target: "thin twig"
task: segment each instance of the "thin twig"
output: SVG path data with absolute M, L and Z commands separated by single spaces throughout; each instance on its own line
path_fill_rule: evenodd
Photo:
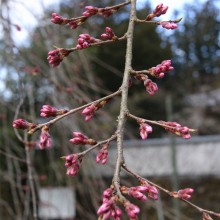
M 123 169 L 131 175 L 138 179 L 138 180 L 142 182 L 144 181 L 154 186 L 160 190 L 164 192 L 175 199 L 178 199 L 186 203 L 197 210 L 197 211 L 201 213 L 205 213 L 209 214 L 213 216 L 220 217 L 220 213 L 218 213 L 208 210 L 202 208 L 198 206 L 193 203 L 188 201 L 189 200 L 184 199 L 174 196 L 173 192 L 170 191 L 156 184 L 155 183 L 148 180 L 135 173 L 128 168 L 125 163 L 124 163 L 122 167 Z
M 119 89 L 119 90 L 109 95 L 94 101 L 86 104 L 77 108 L 72 109 L 66 113 L 56 117 L 56 118 L 53 119 L 45 123 L 39 124 L 34 128 L 27 132 L 30 134 L 32 134 L 38 130 L 45 126 L 50 126 L 63 118 L 75 113 L 81 110 L 86 107 L 90 106 L 91 105 L 102 101 L 113 97 L 120 94 L 121 93 L 121 89 Z

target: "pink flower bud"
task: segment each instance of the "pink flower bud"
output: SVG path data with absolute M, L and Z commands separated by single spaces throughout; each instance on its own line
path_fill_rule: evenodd
M 88 137 L 83 134 L 79 132 L 73 132 L 73 134 L 75 137 L 71 139 L 70 138 L 70 142 L 71 142 L 77 145 L 80 144 L 84 145 L 87 144 Z
M 161 15 L 166 13 L 168 9 L 168 6 L 163 6 L 162 2 L 161 4 L 157 5 L 155 9 L 153 10 L 153 14 L 157 17 L 161 16 Z
M 49 132 L 49 128 L 46 126 L 42 128 L 42 131 L 40 137 L 40 141 L 39 146 L 41 150 L 45 149 L 46 148 L 50 148 L 51 146 L 51 138 Z
M 113 31 L 110 27 L 106 27 L 105 29 L 106 33 L 105 33 L 100 36 L 104 39 L 110 40 L 115 39 L 117 38 Z
M 156 83 L 152 82 L 152 80 L 148 79 L 147 78 L 144 82 L 144 86 L 146 87 L 146 91 L 152 96 L 154 95 L 157 90 L 158 92 L 158 87 Z
M 85 121 L 89 121 L 94 115 L 94 114 L 97 109 L 95 105 L 93 104 L 87 107 L 82 111 L 82 115 L 85 115 L 86 116 Z
M 86 6 L 85 9 L 85 13 L 84 11 L 82 15 L 88 17 L 89 17 L 98 13 L 98 8 L 96 7 L 90 6 Z
M 131 187 L 129 188 L 128 189 L 128 195 L 129 195 L 137 199 L 142 201 L 146 201 L 147 199 L 147 198 L 143 193 L 143 192 L 140 191 L 138 187 Z M 146 191 L 145 189 L 144 193 L 145 191 Z
M 76 47 L 78 49 L 84 49 L 90 46 L 90 44 L 96 42 L 97 39 L 94 38 L 88 34 L 80 34 L 78 39 L 78 43 Z
M 190 129 L 188 127 L 184 126 L 182 126 L 176 122 L 171 122 L 159 121 L 165 129 L 166 130 L 177 135 L 182 137 L 183 138 L 187 139 L 191 138 L 190 131 Z
M 56 24 L 61 24 L 59 25 L 66 24 L 67 24 L 68 20 L 69 19 L 64 18 L 58 14 L 56 13 L 52 13 L 51 17 L 52 15 L 51 22 L 52 22 Z
M 39 111 L 41 112 L 40 116 L 43 117 L 55 117 L 57 114 L 58 110 L 56 108 L 49 105 L 43 105 L 41 110 Z
M 99 208 L 97 212 L 98 215 L 104 214 L 106 212 L 110 210 L 112 205 L 113 205 L 113 200 L 111 199 L 109 200 L 105 200 L 105 201 Z
M 67 170 L 66 174 L 68 175 L 75 176 L 79 171 L 82 159 L 79 158 L 77 154 L 70 154 L 72 155 L 68 155 L 65 157 L 66 163 L 65 161 L 65 166 L 69 167 L 67 169 Z
M 194 189 L 190 188 L 185 188 L 187 189 L 182 189 L 177 192 L 179 198 L 183 199 L 187 199 L 186 200 L 191 198 L 192 194 L 194 191 Z
M 99 12 L 98 13 L 103 16 L 105 17 L 109 17 L 110 16 L 118 10 L 118 8 L 111 8 L 105 7 L 107 8 L 99 8 Z
M 109 198 L 108 199 L 112 196 L 112 191 L 113 193 L 112 188 L 107 188 L 103 193 L 103 197 L 105 198 Z
M 129 217 L 132 218 L 137 219 L 137 215 L 138 215 L 140 211 L 139 207 L 137 207 L 137 206 L 133 204 L 128 201 L 126 201 L 124 205 L 125 205 L 125 209 Z
M 70 51 L 67 50 L 63 48 L 60 48 L 53 50 L 49 52 L 48 51 L 48 55 L 47 59 L 49 63 L 52 67 L 55 67 L 59 65 L 62 61 L 64 57 L 69 55 Z
M 150 74 L 155 77 L 158 78 L 163 78 L 165 74 L 165 72 L 166 72 L 170 71 L 174 69 L 171 65 L 171 60 L 165 60 L 163 61 L 162 62 L 162 63 L 157 65 L 156 67 L 153 67 L 149 70 L 151 70 Z
M 36 126 L 35 124 L 30 123 L 23 119 L 17 119 L 13 121 L 13 127 L 16 129 L 21 129 L 26 130 L 24 129 L 29 129 Z
M 148 133 L 152 133 L 152 127 L 149 125 L 145 123 L 141 123 L 140 126 L 140 135 L 143 140 L 146 140 L 148 135 Z
M 163 28 L 168 29 L 174 29 L 178 28 L 178 25 L 174 22 L 170 21 L 172 22 L 166 21 L 161 21 L 163 22 L 158 22 L 157 24 L 162 26 Z
M 102 162 L 102 164 L 105 165 L 107 161 L 108 153 L 107 149 L 106 148 L 102 148 L 98 153 L 96 157 L 96 161 L 98 164 L 101 160 Z
M 158 198 L 158 191 L 156 187 L 155 186 L 147 185 L 146 185 L 148 189 L 147 188 L 148 197 L 153 198 L 151 199 L 157 200 Z

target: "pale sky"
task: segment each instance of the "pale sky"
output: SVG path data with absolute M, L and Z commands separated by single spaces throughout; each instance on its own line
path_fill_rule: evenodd
M 19 25 L 20 27 L 21 25 L 21 31 L 19 32 L 18 33 L 15 29 L 13 34 L 15 37 L 16 41 L 18 44 L 22 44 L 28 39 L 29 31 L 37 25 L 37 18 L 38 18 L 42 17 L 44 9 L 44 8 L 49 7 L 53 6 L 51 5 L 56 5 L 61 0 L 19 0 L 17 1 L 11 1 L 10 9 L 11 9 L 13 16 L 14 23 Z M 173 19 L 171 15 L 175 9 L 180 10 L 186 2 L 187 3 L 193 2 L 193 0 L 149 0 L 149 1 L 152 5 L 154 7 L 160 3 L 162 3 L 165 5 L 169 7 L 169 8 L 166 15 L 163 15 L 163 19 Z M 137 7 L 143 7 L 144 5 L 148 0 L 137 0 Z M 206 0 L 201 0 L 199 1 L 203 2 Z M 55 8 L 54 11 L 56 11 Z

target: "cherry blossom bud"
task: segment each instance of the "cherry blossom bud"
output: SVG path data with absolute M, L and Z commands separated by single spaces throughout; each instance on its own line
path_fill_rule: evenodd
M 177 135 L 182 137 L 183 138 L 187 139 L 191 138 L 190 131 L 190 129 L 188 127 L 184 126 L 182 126 L 176 122 L 169 122 L 159 121 L 165 129 L 166 130 Z
M 191 198 L 192 194 L 194 191 L 194 189 L 190 188 L 184 188 L 186 189 L 182 189 L 177 192 L 179 198 L 188 200 L 189 199 Z
M 150 70 L 150 74 L 155 77 L 158 78 L 163 78 L 165 74 L 165 72 L 166 72 L 170 71 L 174 69 L 171 65 L 171 60 L 166 60 L 162 61 L 162 63 L 157 65 L 156 67 L 152 67 Z
M 87 107 L 82 111 L 82 115 L 83 115 L 87 116 L 85 117 L 85 121 L 89 121 L 94 115 L 94 114 L 97 109 L 98 108 L 94 105 L 96 104 L 93 104 Z
M 109 198 L 108 199 L 112 196 L 112 192 L 113 192 L 112 188 L 107 188 L 103 193 L 103 197 L 105 198 Z
M 98 153 L 96 157 L 96 161 L 98 164 L 101 160 L 102 162 L 102 164 L 105 165 L 107 161 L 108 156 L 108 152 L 106 148 L 104 146 Z
M 144 82 L 144 86 L 146 87 L 146 91 L 152 96 L 154 95 L 157 90 L 158 92 L 158 87 L 156 83 L 152 82 L 152 80 L 148 79 L 147 78 Z
M 103 194 L 104 196 L 102 205 L 100 206 L 97 212 L 97 215 L 98 213 L 100 219 L 106 220 L 110 218 L 114 219 L 115 220 L 120 220 L 120 218 L 122 214 L 121 210 L 116 206 L 115 202 L 115 198 L 110 196 L 112 196 L 112 190 L 111 188 L 107 188 L 109 189 L 105 190 Z
M 70 142 L 71 142 L 77 145 L 81 144 L 84 145 L 87 143 L 88 137 L 83 134 L 79 132 L 73 132 L 73 134 L 75 137 L 71 139 L 70 138 Z
M 36 127 L 36 125 L 32 123 L 30 123 L 23 119 L 17 119 L 13 121 L 13 127 L 16 129 L 21 129 L 25 130 L 26 129 L 30 129 Z
M 118 8 L 111 8 L 105 7 L 107 8 L 99 8 L 99 9 L 98 13 L 103 16 L 105 17 L 109 17 L 110 16 L 117 11 L 118 11 Z
M 146 184 L 148 197 L 153 198 L 151 199 L 157 200 L 158 198 L 158 191 L 156 187 L 154 186 L 152 186 L 148 184 L 147 186 Z
M 47 59 L 49 63 L 52 67 L 55 67 L 59 65 L 62 61 L 64 57 L 69 55 L 70 51 L 67 50 L 63 48 L 60 48 L 53 50 L 49 52 L 48 51 L 48 55 Z
M 110 40 L 114 40 L 117 39 L 117 38 L 113 31 L 110 27 L 106 27 L 105 30 L 105 31 L 107 31 L 100 36 L 104 39 Z
M 153 10 L 153 14 L 157 17 L 158 17 L 166 13 L 168 9 L 168 6 L 163 6 L 162 2 L 161 4 L 157 5 L 155 9 Z
M 83 158 L 78 158 L 80 157 L 76 154 L 69 154 L 71 155 L 67 155 L 65 158 L 66 162 L 65 161 L 65 166 L 69 167 L 67 169 L 67 170 L 66 174 L 68 175 L 75 176 L 79 171 L 82 159 Z
M 143 140 L 146 140 L 149 133 L 152 133 L 152 127 L 149 125 L 145 123 L 141 123 L 140 126 L 140 135 Z
M 137 206 L 133 204 L 128 201 L 127 201 L 123 204 L 125 205 L 125 209 L 129 217 L 133 219 L 137 219 L 138 216 L 136 215 L 138 215 L 140 211 L 139 207 L 137 207 Z
M 80 34 L 78 39 L 78 43 L 76 47 L 78 49 L 84 49 L 90 46 L 91 43 L 94 43 L 100 40 L 96 39 L 88 34 Z
M 98 215 L 100 215 L 105 213 L 111 209 L 111 207 L 113 204 L 114 203 L 112 199 L 108 200 L 104 200 L 106 201 L 104 202 L 103 203 L 99 208 L 97 212 Z
M 48 126 L 46 126 L 42 128 L 42 131 L 40 137 L 40 141 L 39 146 L 41 150 L 45 149 L 46 148 L 50 148 L 51 146 L 51 138 L 49 133 L 49 129 Z
M 96 7 L 90 6 L 86 6 L 85 9 L 85 13 L 84 11 L 82 15 L 88 17 L 89 17 L 98 13 L 98 8 Z
M 129 195 L 137 199 L 142 201 L 146 201 L 147 199 L 147 197 L 142 193 L 144 192 L 148 189 L 145 187 L 145 191 L 143 187 L 142 188 L 136 187 L 131 187 L 129 188 L 128 189 L 128 195 Z
M 68 23 L 68 19 L 64 18 L 58 14 L 56 13 L 52 13 L 51 17 L 52 15 L 51 22 L 52 22 L 56 24 L 61 24 L 59 25 L 67 24 Z
M 162 26 L 163 28 L 168 29 L 174 29 L 178 28 L 178 26 L 175 22 L 169 21 L 163 21 L 161 22 L 157 22 L 157 24 Z
M 90 139 L 86 136 L 83 134 L 79 132 L 73 132 L 74 138 L 70 139 L 69 141 L 77 145 L 81 144 L 84 145 L 88 144 L 90 145 L 94 145 L 98 142 L 94 141 L 96 140 Z
M 41 112 L 40 116 L 43 117 L 56 117 L 57 115 L 61 115 L 66 113 L 67 112 L 69 111 L 62 109 L 63 110 L 59 110 L 52 106 L 48 105 L 43 105 L 41 110 L 39 111 Z
M 49 105 L 43 105 L 41 110 L 39 111 L 41 112 L 40 116 L 43 117 L 55 117 L 57 115 L 57 111 L 58 111 L 56 108 Z

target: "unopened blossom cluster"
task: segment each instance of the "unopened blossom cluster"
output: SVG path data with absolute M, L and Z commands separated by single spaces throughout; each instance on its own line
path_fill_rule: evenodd
M 66 174 L 69 175 L 73 176 L 77 175 L 77 174 L 79 171 L 82 160 L 82 158 L 81 158 L 76 154 L 70 154 L 72 155 L 67 155 L 65 158 L 65 166 L 67 167 L 67 171 Z
M 100 8 L 92 6 L 85 6 L 85 10 L 82 14 L 82 16 L 75 18 L 70 18 L 72 19 L 65 18 L 60 15 L 56 13 L 52 13 L 51 16 L 51 22 L 55 24 L 62 25 L 68 25 L 71 29 L 75 29 L 86 21 L 87 19 L 88 18 L 97 14 L 98 14 L 104 17 L 108 17 L 112 15 L 114 13 L 119 10 L 120 7 L 112 7 Z
M 129 197 L 142 201 L 147 201 L 149 197 L 154 200 L 158 200 L 158 189 L 161 189 L 155 184 L 146 182 L 141 182 L 141 177 L 135 174 L 133 174 L 138 180 L 140 185 L 135 187 L 121 186 L 119 181 L 113 181 L 112 185 L 103 192 L 103 200 L 97 212 L 100 220 L 105 220 L 109 219 L 120 220 L 122 215 L 121 205 L 123 207 L 130 220 L 137 220 L 140 208 L 129 201 Z M 109 142 L 115 139 L 118 131 L 114 134 L 112 138 L 100 142 L 90 138 L 80 131 L 75 131 L 72 138 L 69 140 L 72 144 L 86 146 L 86 150 L 80 153 L 71 154 L 62 157 L 65 161 L 65 165 L 67 169 L 66 174 L 72 176 L 76 176 L 80 169 L 84 155 L 93 150 L 100 147 L 95 159 L 96 163 L 106 164 L 108 159 Z M 39 145 L 42 150 L 52 147 L 52 141 L 49 131 L 51 126 L 58 120 L 71 114 L 76 111 L 69 111 L 65 109 L 61 109 L 48 105 L 43 105 L 40 111 L 40 116 L 44 118 L 52 117 L 56 119 L 42 124 L 36 124 L 28 122 L 23 119 L 16 119 L 13 123 L 13 128 L 18 129 L 27 130 L 30 134 L 38 130 L 41 130 Z M 57 48 L 49 52 L 47 57 L 49 64 L 53 67 L 57 67 L 63 60 L 67 56 L 72 52 L 78 50 L 85 49 L 92 46 L 98 46 L 128 38 L 126 34 L 120 39 L 110 27 L 106 27 L 104 32 L 100 36 L 103 40 L 94 37 L 89 34 L 80 34 L 77 41 L 77 45 L 73 48 L 67 49 L 61 48 Z M 90 16 L 101 15 L 104 17 L 109 17 L 121 7 L 132 2 L 128 1 L 122 4 L 111 7 L 100 8 L 92 6 L 86 6 L 84 11 L 80 17 L 68 19 L 63 17 L 56 13 L 52 13 L 51 22 L 61 25 L 68 25 L 71 29 L 75 29 L 86 21 Z M 142 71 L 136 71 L 131 68 L 129 72 L 130 76 L 143 82 L 147 92 L 152 96 L 158 91 L 158 87 L 156 83 L 152 81 L 151 77 L 160 79 L 164 77 L 166 73 L 173 70 L 171 60 L 165 60 L 156 66 Z M 162 126 L 165 130 L 187 139 L 190 138 L 190 129 L 175 122 L 156 121 L 152 121 L 132 116 L 127 111 L 127 116 L 136 120 L 139 126 L 139 132 L 141 139 L 146 140 L 153 131 L 152 124 Z M 85 122 L 88 123 L 99 109 L 106 105 L 113 96 L 94 101 L 78 108 L 81 113 L 85 118 Z M 155 17 L 159 17 L 167 12 L 168 8 L 161 3 L 154 9 L 152 13 L 148 15 L 144 22 L 150 22 Z M 190 188 L 186 188 L 175 192 L 170 193 L 173 197 L 185 200 L 190 199 L 194 190 Z M 154 23 L 168 29 L 173 29 L 177 28 L 177 21 L 160 21 Z M 124 161 L 121 161 L 121 165 L 126 171 Z M 122 88 L 120 88 L 118 93 L 122 93 Z M 130 175 L 133 172 L 129 171 Z
M 150 14 L 146 17 L 146 21 L 150 21 L 155 17 L 160 17 L 162 15 L 166 14 L 167 10 L 168 10 L 168 6 L 164 6 L 162 2 L 161 4 L 157 5 L 156 7 L 151 14 Z M 157 25 L 161 25 L 164 28 L 169 30 L 170 29 L 174 29 L 178 28 L 178 27 L 177 23 L 180 21 L 176 20 L 178 21 L 159 21 L 158 20 Z
M 82 114 L 83 115 L 85 116 L 85 121 L 89 121 L 94 116 L 95 112 L 99 110 L 100 108 L 104 107 L 104 106 L 108 101 L 109 103 L 109 99 L 106 99 L 106 100 L 96 103 L 94 103 L 90 105 L 83 109 Z
M 162 63 L 157 65 L 156 67 L 152 67 L 150 70 L 150 74 L 155 77 L 158 78 L 163 78 L 165 75 L 165 73 L 171 71 L 175 69 L 171 66 L 171 60 L 165 60 L 163 61 L 162 62 Z
M 161 124 L 165 129 L 166 130 L 177 135 L 183 137 L 181 138 L 189 139 L 191 137 L 190 133 L 190 129 L 188 127 L 184 126 L 181 125 L 176 122 L 171 122 L 159 121 Z

